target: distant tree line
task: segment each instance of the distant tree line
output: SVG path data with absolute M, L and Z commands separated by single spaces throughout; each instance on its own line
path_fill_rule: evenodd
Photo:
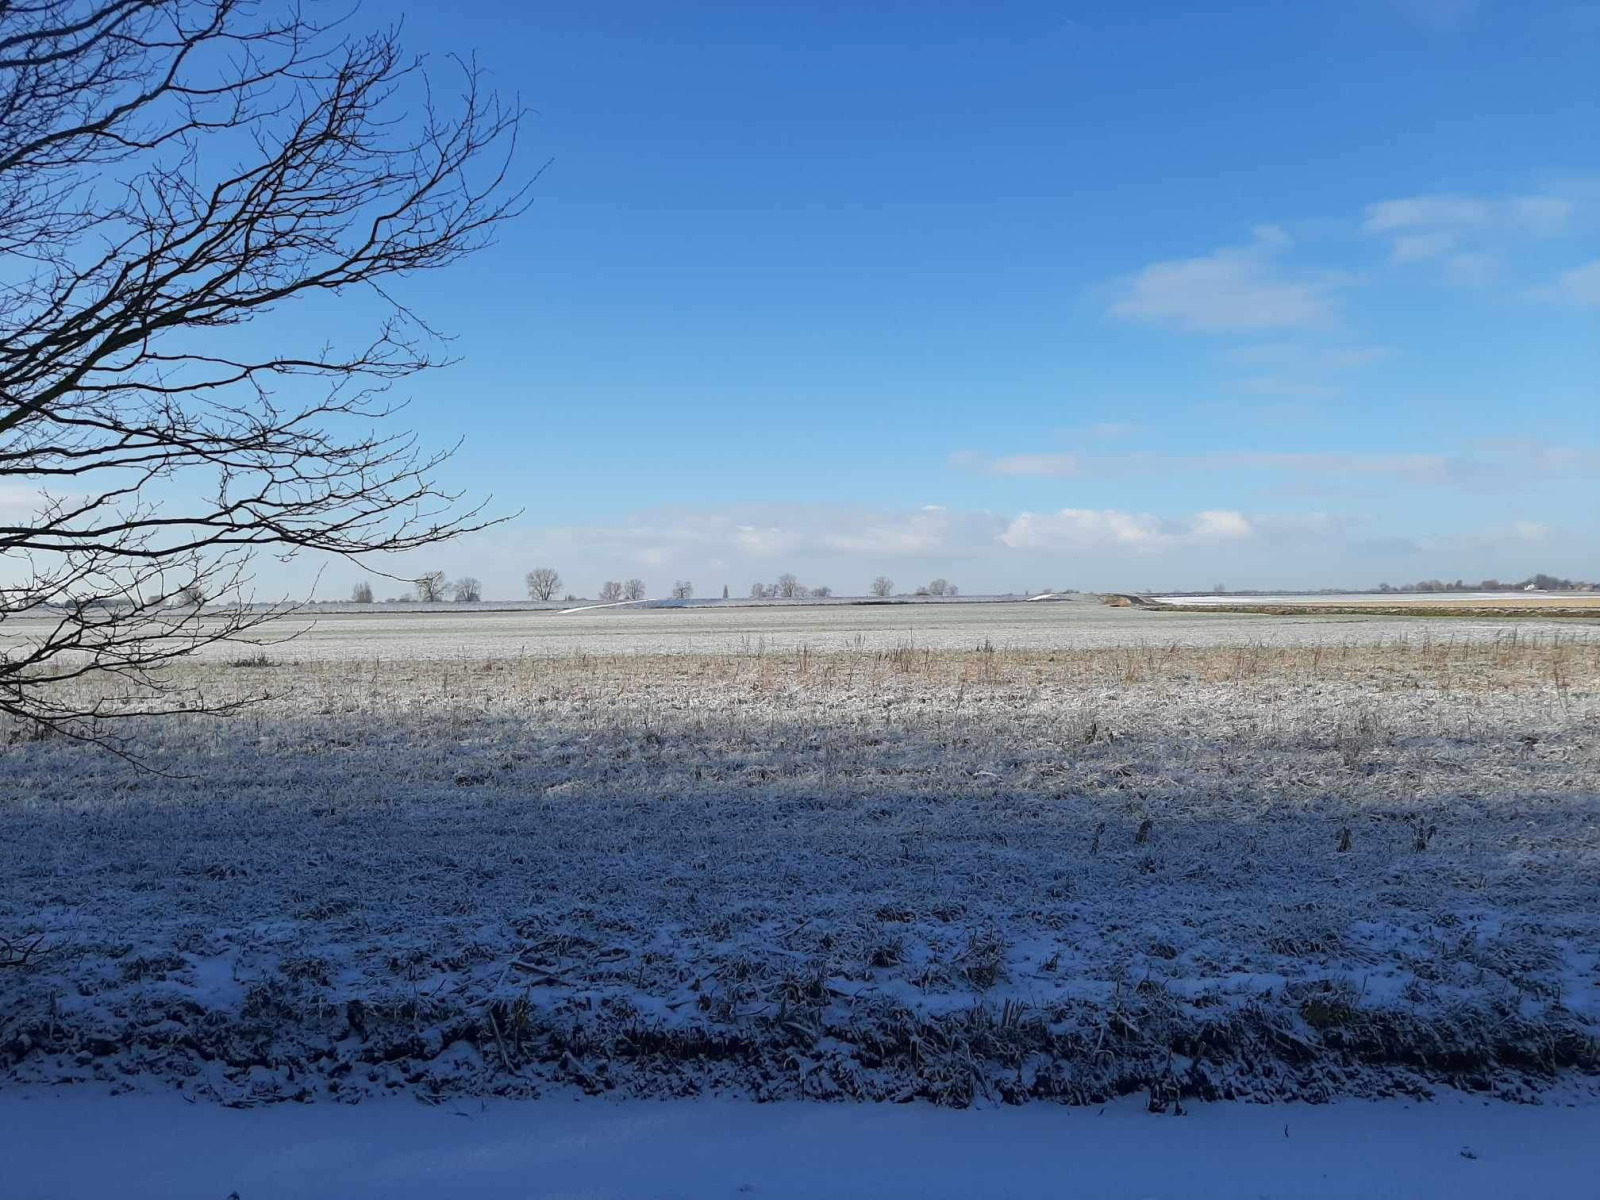
M 763 583 L 759 581 L 752 584 L 749 594 L 751 598 L 758 599 L 767 598 L 801 599 L 812 597 L 825 598 L 832 595 L 832 588 L 826 585 L 809 586 L 804 584 L 792 573 L 783 573 L 772 583 Z
M 1520 581 L 1504 582 L 1494 579 L 1487 579 L 1477 582 L 1469 582 L 1459 579 L 1451 582 L 1434 579 L 1399 585 L 1381 583 L 1376 590 L 1381 593 L 1406 592 L 1437 593 L 1442 592 L 1473 592 L 1522 591 L 1531 586 L 1540 590 L 1553 591 L 1582 590 L 1593 586 L 1585 582 L 1539 573 Z
M 450 600 L 463 604 L 482 601 L 482 584 L 470 575 L 451 581 L 442 570 L 430 570 L 413 579 L 414 594 L 391 597 L 387 603 L 423 602 L 438 603 Z M 785 572 L 772 582 L 753 582 L 748 595 L 756 599 L 799 599 L 832 597 L 835 590 L 826 584 L 806 585 L 794 573 Z M 561 574 L 553 567 L 541 566 L 528 571 L 523 580 L 529 600 L 548 603 L 562 593 L 564 585 Z M 624 580 L 607 580 L 599 587 L 598 600 L 604 604 L 646 600 L 648 592 L 645 581 L 637 577 Z M 916 596 L 957 597 L 959 589 L 946 579 L 936 578 L 914 590 Z M 884 599 L 895 594 L 893 579 L 881 574 L 870 583 L 870 595 Z M 668 594 L 675 600 L 691 599 L 696 592 L 691 580 L 675 580 Z M 366 604 L 375 602 L 371 583 L 362 580 L 352 588 L 351 601 Z M 185 602 L 199 605 L 198 595 L 183 597 Z M 726 600 L 730 592 L 725 584 L 721 594 Z M 567 600 L 577 599 L 568 593 Z

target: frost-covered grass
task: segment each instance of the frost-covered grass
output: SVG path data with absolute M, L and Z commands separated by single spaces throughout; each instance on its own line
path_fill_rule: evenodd
M 0 1067 L 11 1079 L 170 1082 L 236 1103 L 301 1095 L 532 1093 L 555 1082 L 650 1096 L 719 1090 L 758 1097 L 1097 1098 L 1142 1089 L 1160 1106 L 1183 1094 L 1275 1098 L 1415 1090 L 1435 1080 L 1514 1095 L 1600 1072 L 1600 646 L 1579 632 L 1449 637 L 1411 625 L 1404 641 L 1360 645 L 1332 621 L 1325 642 L 935 649 L 916 644 L 707 653 L 518 655 L 441 661 L 386 652 L 331 660 L 289 642 L 246 670 L 220 662 L 182 667 L 218 699 L 265 690 L 272 699 L 228 722 L 153 721 L 144 732 L 155 777 L 62 740 L 17 740 L 0 760 L 0 937 L 44 940 L 29 965 L 0 969 Z

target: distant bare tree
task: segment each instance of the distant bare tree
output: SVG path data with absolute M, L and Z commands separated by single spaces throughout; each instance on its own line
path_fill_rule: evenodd
M 794 598 L 798 592 L 802 590 L 802 586 L 796 576 L 791 573 L 784 573 L 777 578 L 777 594 L 784 598 Z
M 623 584 L 624 598 L 630 601 L 642 600 L 646 598 L 646 587 L 644 581 L 638 578 L 631 578 Z
M 601 587 L 598 598 L 601 602 L 612 603 L 620 601 L 623 597 L 623 585 L 620 581 L 608 580 Z
M 810 595 L 819 598 L 829 598 L 832 594 L 832 587 L 825 585 L 814 586 L 809 589 Z
M 390 32 L 344 35 L 306 12 L 322 7 L 223 0 L 0 0 L 0 488 L 38 499 L 33 511 L 0 526 L 0 620 L 44 617 L 39 635 L 0 658 L 0 712 L 119 748 L 107 718 L 136 713 L 216 711 L 220 703 L 159 668 L 214 642 L 243 637 L 282 610 L 250 605 L 243 591 L 253 554 L 316 551 L 348 556 L 422 548 L 485 524 L 477 509 L 452 516 L 454 498 L 433 481 L 444 455 L 425 453 L 403 429 L 384 433 L 390 385 L 440 362 L 434 335 L 394 288 L 402 279 L 454 264 L 488 242 L 498 224 L 524 208 L 524 195 L 502 185 L 519 113 L 501 107 L 468 64 L 452 113 Z M 371 334 L 345 346 L 324 339 L 314 315 L 261 332 L 239 330 L 300 301 L 385 306 Z M 86 709 L 61 684 L 104 670 L 146 698 L 135 705 Z M 158 610 L 147 598 L 194 587 L 212 601 L 205 615 Z
M 550 601 L 563 584 L 558 572 L 548 567 L 538 567 L 528 572 L 525 578 L 526 589 L 530 599 L 541 601 Z
M 937 578 L 926 584 L 926 594 L 937 597 L 948 595 L 950 586 L 947 580 L 941 578 Z
M 959 590 L 954 584 L 948 584 L 944 594 L 947 597 L 957 597 Z
M 887 598 L 892 594 L 894 585 L 892 580 L 886 576 L 880 575 L 874 579 L 871 585 L 871 595 L 880 598 Z
M 749 593 L 750 598 L 760 599 L 766 597 L 767 593 L 766 585 L 758 581 L 752 584 Z
M 453 583 L 453 600 L 458 603 L 473 603 L 481 601 L 482 597 L 480 580 L 470 576 L 464 576 Z
M 193 609 L 197 609 L 204 605 L 206 598 L 203 590 L 198 583 L 189 583 L 179 589 L 173 598 L 179 606 Z
M 671 598 L 678 600 L 685 600 L 693 597 L 694 591 L 692 582 L 685 580 L 675 581 L 671 591 Z
M 360 604 L 373 604 L 373 589 L 371 583 L 367 581 L 360 581 L 353 586 L 351 597 L 352 602 Z
M 418 577 L 415 581 L 416 594 L 419 601 L 427 603 L 443 601 L 449 585 L 444 572 L 435 570 Z

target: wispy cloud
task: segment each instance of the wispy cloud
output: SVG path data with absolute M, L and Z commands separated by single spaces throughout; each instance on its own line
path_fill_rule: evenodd
M 1019 477 L 1028 476 L 1063 477 L 1078 475 L 1081 470 L 1081 455 L 1073 453 L 1026 453 L 995 457 L 971 451 L 959 451 L 950 456 L 949 465 L 990 475 Z
M 1022 512 L 1013 519 L 999 540 L 1012 549 L 1082 550 L 1118 548 L 1148 553 L 1190 544 L 1238 541 L 1254 537 L 1256 530 L 1246 515 L 1232 510 L 1205 510 L 1184 518 L 1173 519 L 1109 509 L 1101 510 L 1069 508 L 1047 513 Z
M 1449 257 L 1443 266 L 1446 281 L 1464 287 L 1483 287 L 1494 281 L 1499 270 L 1500 260 L 1495 254 L 1480 251 L 1456 254 Z
M 1368 233 L 1385 233 L 1422 228 L 1467 228 L 1488 226 L 1494 219 L 1494 206 L 1483 198 L 1462 195 L 1432 194 L 1382 201 L 1367 206 L 1363 228 Z
M 1512 227 L 1539 236 L 1556 236 L 1567 231 L 1575 207 L 1572 201 L 1560 196 L 1544 195 L 1514 197 L 1506 206 L 1507 221 Z
M 1458 235 L 1453 232 L 1437 232 L 1407 233 L 1395 237 L 1392 247 L 1392 256 L 1395 262 L 1416 262 L 1438 257 L 1452 250 L 1457 245 Z
M 1442 483 L 1471 473 L 1468 460 L 1445 454 L 1239 451 L 1187 454 L 1144 452 L 1097 455 L 1080 454 L 988 456 L 969 451 L 951 455 L 950 465 L 990 475 L 1006 477 L 1103 477 L 1173 473 L 1177 472 L 1227 474 L 1251 471 L 1350 476 L 1384 476 L 1421 483 Z
M 543 535 L 551 542 L 646 565 L 691 561 L 713 552 L 743 560 L 773 560 L 829 554 L 885 556 L 959 554 L 990 541 L 1004 519 L 984 512 L 958 511 L 932 505 L 910 510 L 879 510 L 827 505 L 761 505 L 728 512 L 658 510 L 613 523 L 547 529 Z
M 1600 306 L 1600 258 L 1589 263 L 1562 273 L 1553 284 L 1537 290 L 1535 294 L 1541 298 L 1584 306 Z
M 1205 332 L 1228 332 L 1312 327 L 1329 323 L 1332 317 L 1331 295 L 1350 278 L 1336 274 L 1294 276 L 1285 271 L 1279 259 L 1292 240 L 1277 226 L 1260 226 L 1247 246 L 1221 248 L 1206 256 L 1151 263 L 1125 284 L 1122 295 L 1111 305 L 1111 314 L 1124 319 L 1171 325 L 1182 329 Z
M 1184 454 L 1152 451 L 996 456 L 967 451 L 950 456 L 950 465 L 994 476 L 1033 476 L 1095 479 L 1186 473 L 1234 476 L 1247 471 L 1302 476 L 1386 478 L 1416 485 L 1450 485 L 1473 489 L 1526 487 L 1529 480 L 1550 481 L 1600 477 L 1600 447 L 1590 444 L 1554 444 L 1521 437 L 1482 439 L 1456 451 L 1414 451 L 1371 452 L 1255 450 L 1251 449 Z
M 1422 453 L 1358 453 L 1243 451 L 1191 456 L 1186 461 L 1192 470 L 1231 471 L 1254 470 L 1351 476 L 1387 476 L 1419 482 L 1443 482 L 1450 478 L 1454 460 L 1449 455 Z
M 1440 262 L 1445 280 L 1456 285 L 1475 287 L 1490 283 L 1498 273 L 1503 253 L 1517 237 L 1553 238 L 1568 232 L 1576 205 L 1569 197 L 1553 194 L 1528 194 L 1501 199 L 1458 194 L 1427 194 L 1382 201 L 1366 206 L 1362 228 L 1368 235 L 1389 239 L 1391 260 L 1399 265 L 1435 261 Z
M 1236 365 L 1281 371 L 1289 369 L 1318 372 L 1340 372 L 1367 366 L 1392 356 L 1394 352 L 1391 347 L 1374 345 L 1320 346 L 1289 343 L 1263 343 L 1236 347 L 1225 351 L 1221 357 Z
M 1341 389 L 1335 385 L 1279 376 L 1255 376 L 1232 381 L 1228 386 L 1231 390 L 1246 395 L 1287 399 L 1308 400 L 1325 399 L 1339 394 Z

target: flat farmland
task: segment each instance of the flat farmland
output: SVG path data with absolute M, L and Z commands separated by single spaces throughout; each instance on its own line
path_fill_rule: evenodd
M 767 652 L 858 653 L 910 648 L 963 652 L 983 646 L 1005 651 L 1042 651 L 1139 646 L 1200 648 L 1228 646 L 1303 647 L 1377 646 L 1412 641 L 1482 641 L 1522 635 L 1600 637 L 1600 626 L 1586 635 L 1584 626 L 1556 621 L 1456 618 L 1444 623 L 1385 615 L 1308 613 L 1295 615 L 1115 608 L 1088 597 L 1056 603 L 984 602 L 617 608 L 575 612 L 481 607 L 414 612 L 403 606 L 375 611 L 296 613 L 263 630 L 260 638 L 270 656 L 281 661 L 442 660 L 588 655 L 751 654 Z M 0 631 L 0 646 L 20 644 L 30 636 L 30 621 L 11 620 Z M 201 657 L 218 663 L 242 656 L 237 645 L 208 646 Z
M 88 746 L 12 728 L 0 769 L 0 937 L 29 956 L 0 973 L 0 1079 L 168 1089 L 229 1102 L 555 1093 L 1091 1102 L 1138 1091 L 1159 1108 L 1189 1096 L 1273 1099 L 1420 1093 L 1441 1082 L 1522 1099 L 1592 1087 L 1600 1066 L 1600 637 L 1570 623 L 1158 613 L 1082 603 L 324 616 L 263 648 L 221 648 L 171 671 L 215 701 L 256 701 L 229 719 L 149 718 L 135 729 L 143 770 Z

